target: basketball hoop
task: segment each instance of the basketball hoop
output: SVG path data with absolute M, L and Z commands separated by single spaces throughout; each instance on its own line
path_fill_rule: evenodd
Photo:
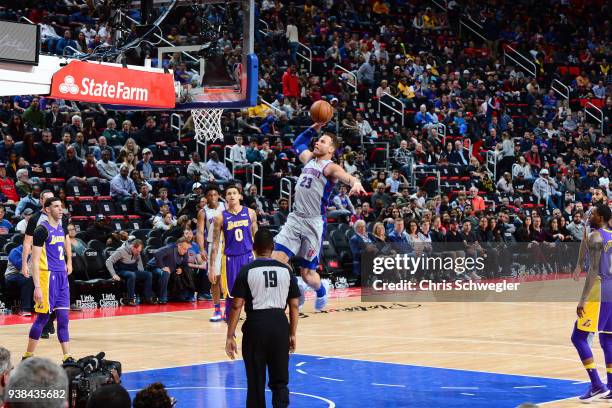
M 196 143 L 205 144 L 224 139 L 221 127 L 221 116 L 223 112 L 223 109 L 213 108 L 204 108 L 202 109 L 196 109 L 191 111 L 192 117 L 194 123 Z

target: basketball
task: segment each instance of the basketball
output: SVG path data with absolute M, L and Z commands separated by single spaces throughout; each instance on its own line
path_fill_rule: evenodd
M 321 100 L 314 102 L 311 106 L 310 111 L 310 115 L 313 121 L 317 123 L 325 123 L 329 122 L 332 118 L 334 113 L 333 108 L 328 102 Z

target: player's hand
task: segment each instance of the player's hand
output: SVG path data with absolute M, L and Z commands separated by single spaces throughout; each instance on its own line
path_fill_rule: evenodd
M 237 345 L 235 339 L 232 337 L 226 339 L 226 343 L 225 350 L 227 355 L 231 360 L 235 359 L 238 353 L 238 350 Z
M 289 353 L 294 353 L 296 349 L 296 337 L 297 336 L 293 335 L 289 337 Z
M 582 269 L 578 264 L 574 270 L 572 274 L 572 278 L 576 281 L 578 281 L 580 278 L 580 274 L 582 273 Z
M 26 268 L 22 268 L 21 274 L 26 278 L 29 278 L 30 276 L 30 274 L 27 268 L 26 266 Z
M 317 122 L 312 125 L 311 128 L 318 132 L 325 126 L 326 126 L 327 122 Z
M 202 262 L 207 262 L 208 260 L 208 258 L 207 253 L 202 251 L 200 254 L 202 259 Z
M 112 279 L 116 281 L 120 281 L 121 279 L 122 278 L 118 275 L 114 275 L 113 274 Z
M 43 300 L 42 288 L 38 287 L 34 289 L 34 291 L 33 298 L 35 303 L 38 304 L 42 304 Z
M 165 267 L 163 268 L 162 269 L 162 270 L 168 273 L 172 273 L 171 272 L 169 267 Z
M 576 312 L 578 317 L 581 318 L 583 317 L 584 313 L 584 302 L 580 302 L 577 307 Z
M 356 182 L 352 187 L 350 191 L 349 192 L 349 196 L 356 195 L 366 194 L 366 192 L 360 182 Z
M 210 269 L 208 272 L 208 276 L 209 280 L 212 284 L 216 284 L 217 279 L 216 274 L 214 270 Z
M 69 264 L 67 264 L 67 275 L 71 275 L 73 271 L 73 268 L 71 263 Z

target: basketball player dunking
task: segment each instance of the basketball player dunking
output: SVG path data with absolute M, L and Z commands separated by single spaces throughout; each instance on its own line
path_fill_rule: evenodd
M 60 199 L 55 196 L 46 200 L 44 206 L 47 218 L 36 227 L 33 236 L 32 259 L 32 275 L 34 286 L 34 298 L 37 317 L 30 330 L 27 350 L 23 357 L 27 358 L 33 356 L 42 332 L 51 312 L 55 311 L 57 319 L 57 327 L 58 337 L 63 353 L 63 362 L 71 360 L 68 329 L 70 302 L 67 265 L 66 266 L 65 234 L 62 227 L 62 204 Z
M 301 257 L 300 271 L 304 282 L 314 289 L 317 295 L 315 302 L 315 310 L 320 311 L 327 305 L 327 289 L 321 282 L 320 276 L 316 271 L 319 261 L 319 255 L 325 230 L 326 216 L 326 211 L 334 185 L 338 181 L 351 186 L 350 195 L 365 193 L 359 179 L 349 174 L 340 166 L 331 161 L 339 144 L 337 137 L 333 134 L 325 132 L 315 143 L 313 151 L 308 149 L 311 141 L 326 123 L 316 123 L 297 137 L 293 145 L 299 155 L 299 159 L 304 165 L 295 187 L 294 211 L 290 213 L 285 224 L 275 239 L 275 246 L 272 258 L 287 264 L 292 256 Z M 300 307 L 303 302 L 303 295 L 300 299 Z
M 221 278 L 214 273 L 210 263 L 210 259 L 213 255 L 212 249 L 214 222 L 215 217 L 221 214 L 225 209 L 224 203 L 219 201 L 219 188 L 213 185 L 207 188 L 206 195 L 207 205 L 198 213 L 197 222 L 196 239 L 205 262 L 208 258 L 208 278 L 211 283 L 211 291 L 213 299 L 214 309 L 213 315 L 210 319 L 211 322 L 218 322 L 224 320 L 220 308 Z M 220 265 L 222 253 L 222 242 L 218 247 L 218 249 L 214 256 L 216 265 Z M 215 272 L 220 273 L 220 268 L 217 268 Z
M 589 259 L 589 267 L 583 291 L 577 309 L 577 318 L 571 339 L 588 374 L 591 384 L 586 393 L 578 399 L 585 402 L 597 399 L 612 400 L 609 389 L 612 385 L 612 231 L 608 226 L 612 212 L 607 205 L 600 203 L 593 207 L 589 219 L 589 223 L 592 230 L 589 234 L 587 242 Z M 599 332 L 599 341 L 604 353 L 607 375 L 607 385 L 602 382 L 598 374 L 593 357 L 589 339 L 595 332 Z
M 239 190 L 236 186 L 229 186 L 224 190 L 227 209 L 220 214 L 215 216 L 212 242 L 210 254 L 216 254 L 220 247 L 220 239 L 222 233 L 224 245 L 221 266 L 221 283 L 225 298 L 225 319 L 228 320 L 231 307 L 231 300 L 230 293 L 241 268 L 254 260 L 253 249 L 253 237 L 257 231 L 257 221 L 256 214 L 252 209 L 245 207 L 240 204 L 242 197 Z M 220 275 L 217 271 L 219 267 L 216 257 L 209 255 L 210 269 L 209 274 Z

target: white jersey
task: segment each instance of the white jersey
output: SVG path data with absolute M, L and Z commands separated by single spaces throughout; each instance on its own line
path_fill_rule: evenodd
M 212 243 L 213 239 L 214 221 L 215 217 L 221 214 L 225 210 L 225 206 L 223 202 L 219 201 L 216 209 L 212 209 L 208 207 L 208 205 L 204 207 L 206 221 L 205 219 L 205 235 L 207 243 Z
M 320 217 L 326 214 L 326 210 L 329 203 L 330 195 L 335 183 L 324 176 L 323 171 L 326 166 L 332 161 L 330 160 L 318 160 L 313 158 L 306 163 L 298 179 L 295 189 L 295 202 L 294 211 L 296 215 L 303 217 Z

